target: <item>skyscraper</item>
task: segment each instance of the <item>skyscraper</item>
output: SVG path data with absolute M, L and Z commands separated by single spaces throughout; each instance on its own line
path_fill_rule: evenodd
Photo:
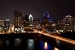
M 21 23 L 22 17 L 22 13 L 17 11 L 15 11 L 14 14 L 14 26 L 16 27 L 20 27 L 22 22 Z
M 3 33 L 5 24 L 5 21 L 2 19 L 0 19 L 0 32 Z
M 19 29 L 19 31 L 22 26 L 22 12 L 16 11 L 14 11 L 14 26 L 16 28 L 14 28 L 16 32 L 18 28 Z
M 44 13 L 41 20 L 39 21 L 43 24 L 40 25 L 45 28 L 41 29 L 44 30 L 50 27 L 52 27 L 53 20 L 52 19 L 50 16 L 49 12 L 44 12 Z
M 2 19 L 0 19 L 0 27 L 4 26 L 4 20 Z
M 63 18 L 64 22 L 64 30 L 70 31 L 74 31 L 75 19 L 75 18 L 69 15 L 67 15 L 67 16 Z
M 25 27 L 29 26 L 29 16 L 27 14 L 23 17 L 22 18 L 22 25 Z
M 41 20 L 42 24 L 49 25 L 47 24 L 53 23 L 53 21 L 51 17 L 50 16 L 49 12 L 44 12 L 44 13 Z
M 33 17 L 31 13 L 29 16 L 29 26 L 33 26 Z
M 29 26 L 29 16 L 26 14 L 24 18 L 24 24 L 25 26 Z
M 5 19 L 5 33 L 8 33 L 10 26 L 10 20 L 9 19 Z
M 58 20 L 57 29 L 59 30 L 63 30 L 64 28 L 64 20 Z
M 52 18 L 50 16 L 49 12 L 44 12 L 44 13 L 42 17 L 42 18 L 47 17 L 47 18 L 49 22 L 53 22 Z

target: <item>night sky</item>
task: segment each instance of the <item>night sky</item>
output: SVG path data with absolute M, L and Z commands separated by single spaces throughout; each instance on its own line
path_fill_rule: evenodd
M 0 0 L 0 19 L 5 19 L 9 18 L 11 21 L 12 23 L 14 20 L 13 21 L 14 17 L 14 11 L 17 10 L 21 12 L 22 12 L 23 16 L 27 15 L 26 14 L 30 15 L 28 14 L 32 14 L 35 20 L 36 19 L 41 19 L 42 16 L 44 12 L 48 11 L 50 14 L 50 15 L 54 22 L 57 22 L 58 19 L 61 19 L 67 15 L 70 15 L 75 16 L 75 1 L 73 0 Z

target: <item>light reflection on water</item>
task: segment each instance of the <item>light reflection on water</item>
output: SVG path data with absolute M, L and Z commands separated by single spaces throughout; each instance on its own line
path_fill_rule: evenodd
M 56 40 L 57 45 L 60 46 L 60 40 Z
M 21 39 L 19 38 L 15 38 L 14 41 L 14 46 L 12 47 L 16 48 L 20 48 L 21 44 Z
M 9 47 L 9 40 L 6 40 L 6 47 Z
M 14 41 L 15 45 L 20 45 L 21 41 L 20 43 L 21 39 L 20 38 L 16 38 Z
M 3 47 L 3 42 L 1 38 L 0 41 L 0 48 Z
M 48 49 L 48 43 L 46 41 L 44 44 L 44 49 L 48 50 L 46 49 Z
M 34 50 L 34 40 L 32 39 L 28 39 L 27 44 L 28 42 L 27 46 L 28 44 L 27 49 L 30 50 Z
M 15 47 L 15 48 L 19 48 L 23 45 L 25 46 L 23 46 L 25 50 L 53 50 L 57 50 L 57 48 L 55 48 L 51 45 L 48 43 L 41 40 L 40 40 L 37 42 L 36 43 L 34 39 L 29 39 L 25 40 L 27 39 L 15 38 L 13 42 L 13 43 Z M 5 44 L 6 43 L 5 45 L 7 48 L 11 48 L 9 47 L 11 43 L 10 44 L 10 40 L 5 40 Z M 3 41 L 1 39 L 0 42 L 0 48 L 3 44 Z M 35 46 L 38 45 L 37 47 Z M 36 40 L 37 40 L 37 39 L 36 38 Z M 21 40 L 22 40 L 22 41 L 21 42 Z M 38 49 L 38 48 L 39 48 L 40 49 Z
M 46 42 L 40 41 L 40 50 L 52 50 L 53 47 L 49 44 Z
M 60 50 L 58 48 L 54 47 L 54 50 Z

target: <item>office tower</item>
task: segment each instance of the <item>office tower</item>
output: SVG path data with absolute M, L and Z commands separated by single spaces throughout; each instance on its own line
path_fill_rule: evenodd
M 8 27 L 10 26 L 10 20 L 9 19 L 5 19 L 5 26 Z
M 57 29 L 59 30 L 63 30 L 64 28 L 64 20 L 58 20 L 57 26 L 58 24 L 57 28 L 58 27 Z
M 75 18 L 69 15 L 67 15 L 67 16 L 63 18 L 64 22 L 64 30 L 69 31 L 74 31 L 75 19 Z
M 29 16 L 26 14 L 24 18 L 24 24 L 25 28 L 27 26 L 29 26 Z
M 50 16 L 49 12 L 44 12 L 43 16 L 42 16 L 42 19 L 40 21 L 41 22 L 41 26 L 44 26 L 45 29 L 44 30 L 46 29 L 46 30 L 50 27 L 51 29 L 53 22 L 52 18 Z M 43 30 L 43 29 L 42 30 Z
M 22 23 L 22 12 L 15 11 L 14 14 L 14 26 L 17 27 L 21 27 Z
M 33 22 L 34 28 L 39 29 L 37 30 L 41 29 L 41 25 L 39 20 L 37 19 L 36 18 Z
M 0 19 L 0 32 L 2 33 L 4 30 L 4 25 L 5 27 L 4 23 L 5 23 L 3 19 Z
M 41 20 L 42 24 L 44 24 L 46 26 L 49 24 L 53 23 L 53 21 L 51 17 L 50 16 L 49 12 L 44 12 L 44 13 Z
M 8 33 L 10 26 L 10 20 L 9 19 L 5 19 L 5 24 L 4 22 L 5 26 L 5 33 Z
M 0 27 L 4 26 L 4 20 L 2 19 L 0 19 Z
M 20 30 L 22 26 L 22 12 L 16 11 L 14 11 L 14 25 L 15 29 L 14 27 L 15 31 L 20 31 Z
M 44 18 L 48 19 L 49 22 L 53 22 L 52 18 L 50 16 L 49 12 L 44 12 L 43 16 L 41 17 Z M 46 21 L 46 20 L 45 19 L 45 21 Z
M 24 32 L 23 29 L 24 31 L 27 27 L 28 29 L 29 23 L 29 16 L 27 14 L 23 17 L 22 18 L 22 30 L 21 28 L 22 32 Z
M 33 17 L 31 13 L 29 16 L 29 26 L 33 26 Z

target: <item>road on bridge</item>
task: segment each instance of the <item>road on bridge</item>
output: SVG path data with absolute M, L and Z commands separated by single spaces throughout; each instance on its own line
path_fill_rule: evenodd
M 34 28 L 34 32 L 37 32 L 46 36 L 54 38 L 62 41 L 70 43 L 74 45 L 75 45 L 75 40 L 70 39 L 58 36 L 49 34 L 50 33 L 44 33 L 43 31 L 39 31 L 35 29 Z

